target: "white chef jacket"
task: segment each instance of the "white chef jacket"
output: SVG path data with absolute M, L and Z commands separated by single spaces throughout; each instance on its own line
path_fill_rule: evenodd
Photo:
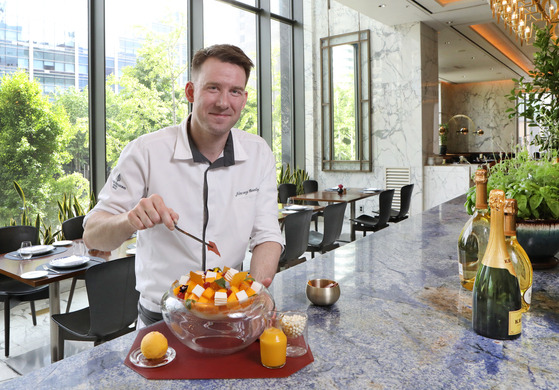
M 140 294 L 140 303 L 148 310 L 159 312 L 161 297 L 176 279 L 190 271 L 202 270 L 202 255 L 206 253 L 206 268 L 229 266 L 239 269 L 245 256 L 248 243 L 251 250 L 257 245 L 269 241 L 283 243 L 278 221 L 276 174 L 275 159 L 268 145 L 261 137 L 233 128 L 222 155 L 226 165 L 209 169 L 210 164 L 190 142 L 187 133 L 187 120 L 177 126 L 172 126 L 142 136 L 128 144 L 124 149 L 115 168 L 100 193 L 97 205 L 85 218 L 84 225 L 91 214 L 101 210 L 114 214 L 130 211 L 140 199 L 158 193 L 167 205 L 179 214 L 178 226 L 193 235 L 215 243 L 222 257 L 205 249 L 202 244 L 176 231 L 171 231 L 162 224 L 138 232 L 136 256 L 136 287 Z M 207 202 L 203 201 L 205 176 L 207 176 Z M 204 232 L 204 213 L 207 209 L 207 226 Z M 199 162 L 201 156 L 206 162 Z

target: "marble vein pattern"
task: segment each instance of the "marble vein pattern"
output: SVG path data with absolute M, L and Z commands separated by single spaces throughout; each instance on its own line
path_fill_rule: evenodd
M 559 269 L 535 272 L 532 308 L 523 317 L 523 330 L 520 339 L 509 341 L 496 341 L 477 335 L 471 328 L 471 292 L 461 288 L 458 277 L 456 243 L 459 232 L 468 217 L 463 208 L 464 195 L 397 224 L 277 274 L 270 290 L 280 310 L 304 310 L 309 316 L 309 344 L 315 359 L 313 363 L 287 378 L 232 380 L 148 381 L 122 364 L 135 337 L 134 333 L 106 343 L 4 384 L 5 389 L 37 388 L 77 389 L 90 388 L 140 388 L 144 389 L 169 388 L 210 389 L 236 388 L 251 389 L 285 388 L 346 389 L 378 388 L 393 389 L 495 389 L 516 388 L 547 389 L 559 387 L 559 374 L 556 357 L 559 346 Z M 332 307 L 313 306 L 305 297 L 305 283 L 312 278 L 332 278 L 341 284 L 341 297 Z
M 384 176 L 385 168 L 399 167 L 410 168 L 411 182 L 415 184 L 410 213 L 414 214 L 423 211 L 423 164 L 426 159 L 426 153 L 432 153 L 433 114 L 434 110 L 433 96 L 437 82 L 436 71 L 437 57 L 436 34 L 429 28 L 419 23 L 387 26 L 333 0 L 327 2 L 305 0 L 305 57 L 311 65 L 305 67 L 305 101 L 307 134 L 306 143 L 307 151 L 306 170 L 325 188 L 342 184 L 347 187 L 384 187 Z M 320 58 L 320 38 L 354 31 L 369 30 L 371 35 L 370 49 L 372 116 L 372 146 L 373 172 L 354 173 L 322 171 L 322 143 L 320 61 L 311 60 Z M 363 201 L 366 213 L 377 207 L 375 199 Z M 424 126 L 428 128 L 428 136 L 424 135 Z M 427 119 L 427 112 L 431 118 Z

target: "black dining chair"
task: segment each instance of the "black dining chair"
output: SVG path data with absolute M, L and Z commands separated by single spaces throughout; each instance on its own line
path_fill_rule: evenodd
M 279 261 L 277 272 L 279 272 L 288 268 L 306 261 L 306 257 L 303 256 L 307 248 L 312 214 L 312 210 L 304 210 L 287 215 L 284 220 L 285 246 Z
M 389 220 L 389 222 L 397 223 L 408 218 L 408 214 L 411 203 L 411 199 L 414 186 L 414 184 L 410 184 L 403 186 L 400 190 L 400 206 L 399 210 L 391 209 Z
M 284 203 L 282 204 L 288 203 L 288 199 L 293 196 L 297 196 L 297 187 L 295 184 L 289 183 L 283 183 L 278 186 L 278 191 L 279 203 Z
M 318 182 L 315 180 L 308 179 L 310 180 L 305 180 L 303 183 L 303 190 L 305 194 L 315 192 L 319 191 L 318 190 Z M 323 217 L 323 211 L 315 211 L 312 216 L 311 221 L 314 221 L 315 225 L 315 230 L 319 231 L 318 230 L 318 219 L 319 217 Z M 319 206 L 319 202 L 317 201 L 305 201 L 305 204 L 308 205 Z
M 310 231 L 307 250 L 311 252 L 311 257 L 314 258 L 314 253 L 317 252 L 323 253 L 339 247 L 338 240 L 341 234 L 344 220 L 344 216 L 347 204 L 346 202 L 338 202 L 325 207 L 324 214 L 323 233 L 316 231 Z
M 58 326 L 59 339 L 58 344 L 59 356 L 64 357 L 64 340 L 92 341 L 97 345 L 135 330 L 135 322 L 138 316 L 137 307 L 139 295 L 135 288 L 135 256 L 101 263 L 88 268 L 85 273 L 86 287 L 90 306 L 74 312 L 53 315 L 52 319 Z
M 62 224 L 62 229 L 63 237 L 68 240 L 82 239 L 84 230 L 83 225 L 84 215 L 80 215 L 82 216 L 77 216 L 64 221 Z M 83 280 L 85 276 L 81 275 L 82 276 L 73 277 L 70 289 L 69 296 L 66 309 L 66 313 L 68 313 L 70 309 L 74 294 L 76 285 L 78 279 Z
M 394 189 L 382 191 L 379 195 L 379 216 L 372 216 L 364 214 L 354 219 L 351 219 L 352 224 L 355 231 L 362 231 L 364 236 L 366 236 L 366 232 L 369 231 L 375 232 L 388 227 L 388 222 L 390 215 L 394 193 Z
M 35 306 L 35 300 L 48 299 L 49 295 L 48 286 L 33 287 L 0 274 L 0 302 L 4 302 L 4 325 L 5 347 L 5 356 L 9 357 L 10 337 L 10 310 L 18 304 L 22 302 L 29 302 L 30 304 L 33 326 L 37 325 Z M 34 245 L 39 243 L 39 231 L 36 227 L 30 226 L 10 226 L 0 228 L 0 253 L 7 253 L 19 249 L 22 241 L 31 241 Z

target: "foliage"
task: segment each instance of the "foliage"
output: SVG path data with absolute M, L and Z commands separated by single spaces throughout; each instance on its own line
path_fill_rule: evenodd
M 334 90 L 335 101 L 333 118 L 334 116 L 333 140 L 332 145 L 335 145 L 334 154 L 334 160 L 347 161 L 356 160 L 356 140 L 357 128 L 356 130 L 355 93 L 353 82 L 346 83 L 336 83 Z
M 0 209 L 0 219 L 7 220 L 15 215 L 19 214 L 19 199 L 12 189 L 11 182 L 16 181 L 27 191 L 26 205 L 32 213 L 42 210 L 49 200 L 52 183 L 63 174 L 61 165 L 70 159 L 66 151 L 67 140 L 66 133 L 69 126 L 68 117 L 62 108 L 53 106 L 42 92 L 38 82 L 29 80 L 29 76 L 23 70 L 3 76 L 0 82 L 0 167 L 0 198 L 2 202 Z
M 557 153 L 548 153 L 540 160 L 534 160 L 526 149 L 518 152 L 514 158 L 503 160 L 499 163 L 489 168 L 487 190 L 500 189 L 504 190 L 507 198 L 517 199 L 519 219 L 559 219 L 559 163 L 557 163 Z M 475 205 L 475 186 L 469 189 L 465 206 L 468 213 L 472 215 Z
M 81 91 L 73 87 L 62 90 L 57 89 L 54 99 L 54 105 L 64 109 L 68 116 L 70 124 L 67 134 L 67 153 L 71 156 L 71 160 L 63 166 L 64 172 L 81 172 L 84 176 L 88 176 L 86 173 L 90 167 L 89 152 L 89 100 L 87 87 Z
M 517 85 L 506 97 L 511 101 L 516 101 L 515 107 L 507 110 L 510 119 L 516 116 L 524 117 L 530 121 L 529 126 L 537 126 L 541 128 L 541 132 L 534 137 L 532 144 L 539 146 L 541 151 L 555 150 L 559 152 L 559 43 L 552 36 L 552 30 L 550 26 L 546 28 L 536 30 L 536 36 L 532 46 L 540 50 L 534 54 L 534 69 L 528 73 L 533 81 L 527 82 L 522 78 L 513 80 Z
M 177 84 L 183 74 L 187 71 L 188 65 L 184 59 L 186 55 L 186 39 L 187 29 L 186 16 L 179 12 L 177 16 L 169 16 L 157 26 L 165 31 L 153 31 L 140 27 L 145 32 L 145 39 L 138 51 L 138 56 L 135 66 L 125 68 L 124 74 L 135 79 L 147 88 L 156 91 L 161 101 L 167 103 L 164 107 L 166 122 L 174 125 L 178 123 L 185 117 L 187 110 L 184 92 L 184 85 Z
M 20 225 L 34 226 L 38 229 L 42 238 L 40 242 L 44 244 L 50 244 L 55 241 L 55 237 L 58 233 L 53 234 L 51 227 L 46 225 L 38 213 L 34 225 L 31 222 L 29 218 L 29 214 L 27 206 L 26 199 L 24 192 L 20 185 L 14 181 L 13 184 L 22 202 L 22 212 L 20 218 Z M 14 226 L 18 225 L 16 220 L 12 218 L 9 225 Z
M 300 168 L 293 171 L 288 164 L 282 166 L 278 174 L 277 184 L 278 186 L 283 183 L 291 183 L 297 185 L 297 194 L 304 194 L 303 183 L 304 181 L 309 179 L 309 175 L 304 169 Z

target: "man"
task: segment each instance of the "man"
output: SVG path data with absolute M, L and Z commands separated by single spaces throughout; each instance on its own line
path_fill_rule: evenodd
M 275 159 L 268 145 L 260 137 L 232 128 L 239 118 L 247 100 L 246 86 L 253 63 L 238 47 L 230 45 L 216 45 L 196 52 L 192 62 L 192 79 L 185 87 L 186 98 L 193 104 L 191 115 L 183 123 L 141 136 L 125 147 L 116 166 L 100 194 L 98 204 L 84 219 L 84 239 L 88 247 L 103 250 L 114 250 L 137 230 L 136 274 L 139 293 L 139 326 L 148 325 L 161 319 L 159 303 L 163 294 L 179 276 L 191 271 L 227 266 L 239 269 L 249 244 L 252 254 L 250 270 L 255 279 L 269 287 L 275 274 L 283 242 L 277 219 L 277 197 Z M 203 244 L 175 230 L 175 225 L 205 241 L 214 241 L 222 257 L 207 250 Z

